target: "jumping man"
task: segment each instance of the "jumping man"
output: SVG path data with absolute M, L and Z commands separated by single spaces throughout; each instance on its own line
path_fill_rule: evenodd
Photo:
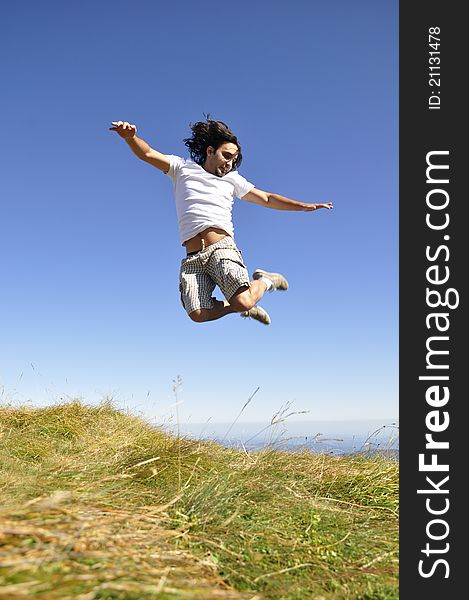
M 184 140 L 192 160 L 158 152 L 136 135 L 136 126 L 127 122 L 117 121 L 109 128 L 123 138 L 138 158 L 154 166 L 171 177 L 173 183 L 181 243 L 186 249 L 186 257 L 182 260 L 180 272 L 180 289 L 182 303 L 190 318 L 196 322 L 211 321 L 232 313 L 238 313 L 243 317 L 249 317 L 267 325 L 271 322 L 268 313 L 257 304 L 266 291 L 286 290 L 289 284 L 283 275 L 258 269 L 253 273 L 251 282 L 246 266 L 233 238 L 232 208 L 235 197 L 266 207 L 279 210 L 312 211 L 322 208 L 331 209 L 333 203 L 317 204 L 308 204 L 257 189 L 236 171 L 242 161 L 241 147 L 236 137 L 225 123 L 211 119 L 207 116 L 206 120 L 198 122 L 191 126 L 192 136 Z M 218 300 L 211 296 L 217 284 L 227 300 Z

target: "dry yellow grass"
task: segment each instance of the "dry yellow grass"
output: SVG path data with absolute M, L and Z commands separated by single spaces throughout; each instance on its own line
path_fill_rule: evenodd
M 74 501 L 69 493 L 57 492 L 48 497 L 39 498 L 16 510 L 11 509 L 0 513 L 0 543 L 2 547 L 1 568 L 7 570 L 9 579 L 27 579 L 0 588 L 0 597 L 24 597 L 41 596 L 53 599 L 79 598 L 89 600 L 118 592 L 125 597 L 164 597 L 230 599 L 253 598 L 253 595 L 234 591 L 217 574 L 216 566 L 209 558 L 201 559 L 174 547 L 174 539 L 180 533 L 166 528 L 164 510 L 156 508 L 143 512 L 136 509 L 126 511 Z
M 41 409 L 0 407 L 0 487 L 3 503 L 0 513 L 0 598 L 121 599 L 211 598 L 389 600 L 397 598 L 397 514 L 398 462 L 378 457 L 339 457 L 268 450 L 253 454 L 226 449 L 217 444 L 175 437 L 148 425 L 143 419 L 115 410 L 110 402 L 94 407 L 75 402 Z

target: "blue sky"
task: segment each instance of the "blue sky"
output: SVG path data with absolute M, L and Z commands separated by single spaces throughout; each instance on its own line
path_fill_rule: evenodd
M 398 3 L 367 0 L 294 2 L 180 3 L 111 1 L 70 3 L 23 1 L 3 4 L 2 62 L 3 80 L 1 103 L 3 120 L 0 262 L 2 290 L 0 298 L 0 398 L 5 402 L 47 404 L 76 396 L 93 404 L 105 396 L 158 422 L 175 415 L 173 379 L 182 377 L 177 417 L 182 421 L 232 421 L 255 388 L 260 389 L 240 420 L 267 421 L 287 401 L 308 420 L 395 418 L 398 412 Z M 136 158 L 109 127 L 112 120 L 127 120 L 137 125 L 139 135 L 161 152 L 187 156 L 182 140 L 189 135 L 189 124 L 201 119 L 204 112 L 227 122 L 239 137 L 245 158 L 239 172 L 259 188 L 306 202 L 334 202 L 334 210 L 309 213 L 270 210 L 238 200 L 234 209 L 235 238 L 249 268 L 281 271 L 291 283 L 288 292 L 267 294 L 260 303 L 273 318 L 270 327 L 232 315 L 213 323 L 197 324 L 189 320 L 179 302 L 178 273 L 182 256 L 170 179 Z

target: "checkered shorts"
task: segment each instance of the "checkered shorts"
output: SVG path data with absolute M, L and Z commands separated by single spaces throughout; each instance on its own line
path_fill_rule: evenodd
M 217 284 L 228 302 L 241 286 L 249 286 L 249 275 L 241 254 L 234 241 L 230 236 L 226 236 L 217 242 L 196 253 L 188 256 L 181 261 L 180 280 L 181 301 L 188 314 L 200 308 L 211 309 L 214 305 L 212 294 Z

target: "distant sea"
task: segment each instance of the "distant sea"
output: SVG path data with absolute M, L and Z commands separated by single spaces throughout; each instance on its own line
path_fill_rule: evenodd
M 272 447 L 288 451 L 295 451 L 306 449 L 316 453 L 325 453 L 337 455 L 359 452 L 382 452 L 398 457 L 399 453 L 399 423 L 397 419 L 374 419 L 370 420 L 287 422 L 272 424 L 259 422 L 217 423 L 208 422 L 204 423 L 172 423 L 166 426 L 172 433 L 195 439 L 216 441 L 227 447 L 236 448 L 244 448 L 249 451 L 256 451 L 268 447 Z

